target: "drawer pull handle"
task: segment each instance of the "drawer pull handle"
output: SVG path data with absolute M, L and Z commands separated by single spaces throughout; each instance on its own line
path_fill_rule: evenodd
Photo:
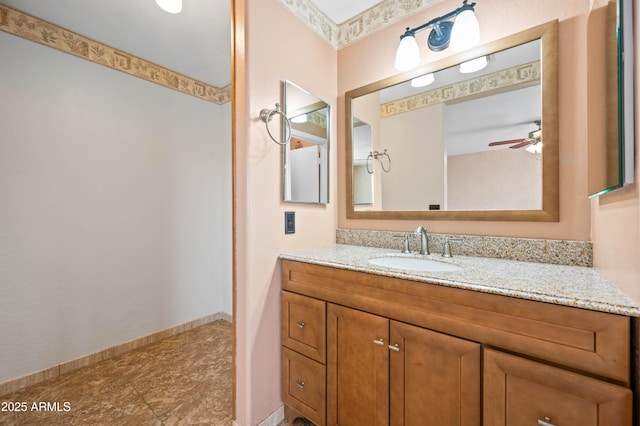
M 373 343 L 377 345 L 384 346 L 384 339 L 377 339 L 379 340 L 374 340 Z
M 304 389 L 305 384 L 303 380 L 302 382 L 297 382 L 296 385 L 298 388 L 303 389 Z
M 392 350 L 396 352 L 399 352 L 400 350 L 399 346 L 397 345 L 399 344 L 394 344 L 396 345 L 391 346 L 393 345 L 388 345 L 388 347 L 391 351 Z
M 296 326 L 301 329 L 304 329 L 305 325 L 305 323 L 303 322 L 299 322 L 301 323 L 296 323 Z
M 549 417 L 545 417 L 544 420 L 538 420 L 538 425 L 541 426 L 555 426 L 551 423 L 551 419 Z

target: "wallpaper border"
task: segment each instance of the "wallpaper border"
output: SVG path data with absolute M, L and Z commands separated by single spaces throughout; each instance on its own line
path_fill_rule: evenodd
M 539 60 L 494 72 L 475 78 L 438 88 L 426 91 L 407 97 L 385 103 L 380 106 L 380 117 L 383 118 L 442 103 L 454 103 L 480 96 L 505 92 L 503 91 L 527 87 L 541 83 L 541 65 Z
M 216 104 L 225 104 L 231 100 L 231 85 L 220 88 L 203 82 L 110 46 L 83 36 L 20 11 L 0 4 L 0 30 L 13 35 L 38 43 L 92 62 L 148 81 Z
M 341 49 L 376 32 L 385 27 L 400 21 L 424 9 L 439 3 L 445 0 L 385 0 L 354 17 L 338 25 L 315 6 L 311 0 L 278 0 L 283 6 L 300 19 L 316 33 L 325 39 L 337 50 Z

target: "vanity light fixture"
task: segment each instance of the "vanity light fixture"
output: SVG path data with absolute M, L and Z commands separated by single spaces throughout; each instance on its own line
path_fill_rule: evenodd
M 156 0 L 157 5 L 166 12 L 174 14 L 180 13 L 182 10 L 182 0 Z
M 459 67 L 459 71 L 464 74 L 471 73 L 479 71 L 483 69 L 487 66 L 487 56 L 483 56 L 461 63 Z
M 430 73 L 425 75 L 412 79 L 410 85 L 413 87 L 417 88 L 427 86 L 431 84 L 435 81 L 434 74 Z
M 406 71 L 416 67 L 420 64 L 420 54 L 418 45 L 415 39 L 415 33 L 427 28 L 432 28 L 427 40 L 428 47 L 433 51 L 441 51 L 449 47 L 454 51 L 463 51 L 475 46 L 479 41 L 479 25 L 474 12 L 475 2 L 468 5 L 467 0 L 463 0 L 462 6 L 440 17 L 433 19 L 426 23 L 414 28 L 407 27 L 404 33 L 400 37 L 400 42 L 396 55 L 395 68 L 400 71 Z M 455 22 L 450 21 L 455 18 Z

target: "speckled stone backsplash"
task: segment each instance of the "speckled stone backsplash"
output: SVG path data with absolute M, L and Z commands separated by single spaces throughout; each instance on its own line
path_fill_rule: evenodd
M 429 245 L 431 253 L 443 253 L 445 237 L 459 238 L 463 241 L 450 242 L 452 254 L 468 256 L 506 259 L 523 261 L 564 265 L 593 267 L 593 253 L 591 241 L 553 240 L 500 237 L 443 234 L 429 234 Z M 376 231 L 347 229 L 338 229 L 336 233 L 336 243 L 350 245 L 396 249 L 400 250 L 402 246 L 402 236 L 409 234 L 410 238 L 410 247 L 412 251 L 418 251 L 420 243 L 420 236 L 411 232 Z

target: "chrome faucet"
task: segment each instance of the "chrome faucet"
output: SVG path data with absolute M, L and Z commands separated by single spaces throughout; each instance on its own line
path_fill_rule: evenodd
M 418 226 L 416 230 L 415 229 L 415 233 L 420 235 L 421 237 L 420 254 L 425 255 L 429 255 L 430 253 L 429 248 L 429 244 L 427 230 L 422 226 Z

